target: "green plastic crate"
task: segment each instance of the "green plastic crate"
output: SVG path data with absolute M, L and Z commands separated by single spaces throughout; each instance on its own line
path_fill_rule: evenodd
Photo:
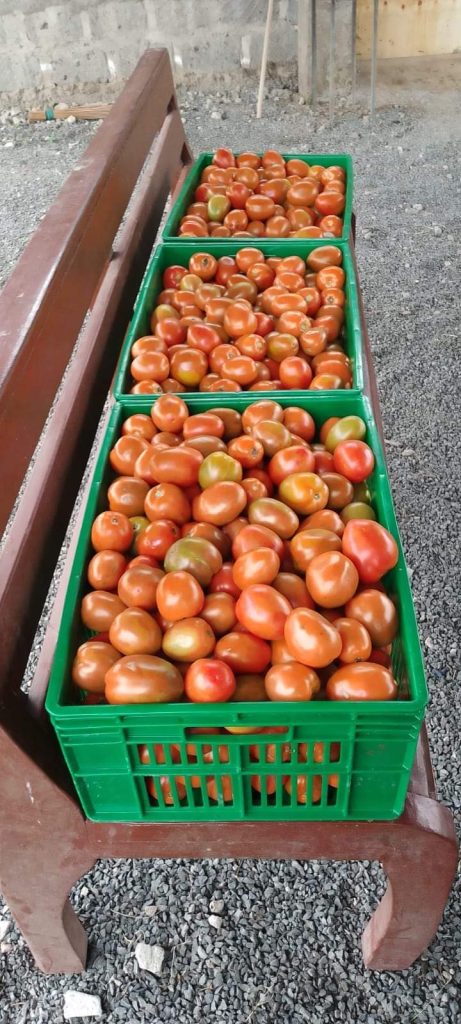
M 79 606 L 86 589 L 86 566 L 93 552 L 89 541 L 92 521 L 106 506 L 106 489 L 113 476 L 107 457 L 124 419 L 134 411 L 131 402 L 115 406 L 97 462 L 67 592 L 46 704 L 84 810 L 90 819 L 101 821 L 155 822 L 160 821 L 289 820 L 342 820 L 393 819 L 402 811 L 427 697 L 427 691 L 410 588 L 401 547 L 399 561 L 385 583 L 398 604 L 401 625 L 398 639 L 393 643 L 393 667 L 401 689 L 399 701 L 364 703 L 241 703 L 198 705 L 86 706 L 72 703 L 79 699 L 71 681 L 71 665 L 78 644 L 88 637 L 80 623 Z M 359 397 L 350 402 L 343 394 L 325 395 L 315 402 L 309 397 L 290 394 L 280 399 L 283 405 L 297 404 L 310 411 L 318 425 L 332 415 L 359 414 L 367 421 L 367 438 L 375 453 L 376 465 L 371 480 L 373 502 L 379 521 L 390 529 L 400 545 L 381 446 L 367 400 Z M 187 729 L 218 726 L 287 727 L 287 734 L 206 736 L 197 743 L 197 764 L 187 760 L 186 743 L 191 741 Z M 217 396 L 203 395 L 188 401 L 192 413 L 222 405 L 242 410 L 254 400 L 247 395 L 224 394 Z M 171 782 L 172 805 L 150 799 L 145 781 L 148 776 L 180 779 L 186 795 Z M 307 804 L 298 804 L 283 788 L 282 779 L 289 776 L 307 779 Z M 252 776 L 276 778 L 274 794 L 257 793 L 251 784 Z M 312 763 L 313 742 L 324 743 L 324 763 Z M 147 743 L 153 764 L 141 764 L 138 745 Z M 312 803 L 314 777 L 321 778 L 321 802 Z M 299 743 L 309 744 L 309 762 L 298 763 Z M 138 397 L 136 411 L 149 412 L 153 400 Z M 226 803 L 221 780 L 231 778 L 232 800 Z M 260 746 L 261 761 L 256 764 L 250 758 L 250 746 Z M 218 748 L 224 744 L 228 748 L 229 763 L 219 762 Z M 216 800 L 209 796 L 204 779 L 214 778 Z M 154 747 L 161 743 L 164 763 L 154 763 Z M 340 743 L 340 761 L 329 761 L 334 743 Z M 281 763 L 282 749 L 288 742 L 291 760 Z M 172 744 L 180 754 L 180 763 L 172 763 Z M 266 763 L 268 742 L 276 760 Z M 330 775 L 337 775 L 338 788 L 328 785 Z M 194 776 L 201 778 L 200 789 L 191 784 Z
M 179 194 L 166 221 L 163 231 L 163 241 L 177 240 L 180 221 L 189 206 L 194 200 L 194 192 L 200 182 L 202 171 L 212 162 L 213 152 L 204 152 L 197 158 L 187 176 Z M 343 216 L 343 232 L 340 241 L 348 241 L 350 237 L 353 199 L 353 165 L 351 157 L 346 154 L 323 154 L 291 153 L 283 155 L 285 160 L 292 159 L 300 159 L 311 165 L 318 165 L 326 167 L 334 165 L 342 166 L 346 173 L 346 201 Z M 197 240 L 189 237 L 183 240 L 189 244 Z M 280 239 L 285 245 L 289 244 L 293 239 Z M 221 244 L 225 243 L 228 239 L 216 239 Z
M 181 239 L 156 247 L 147 268 L 136 301 L 132 318 L 123 345 L 114 380 L 113 388 L 116 398 L 135 402 L 140 396 L 128 394 L 133 384 L 130 372 L 131 347 L 137 339 L 151 333 L 150 316 L 155 305 L 155 300 L 162 289 L 162 274 L 167 267 L 176 264 L 188 266 L 188 262 L 193 253 L 205 251 L 215 256 L 233 255 L 243 248 L 242 240 L 223 239 L 220 244 L 215 240 L 202 239 L 186 245 Z M 346 244 L 339 244 L 343 257 L 343 266 L 346 275 L 345 290 L 346 294 L 345 317 L 345 349 L 352 361 L 353 387 L 349 390 L 340 392 L 349 397 L 363 388 L 363 360 L 362 333 L 355 271 L 349 248 Z M 306 259 L 309 253 L 319 247 L 318 240 L 289 239 L 289 250 L 283 249 L 280 240 L 257 240 L 257 246 L 266 256 L 289 255 L 298 255 Z M 311 392 L 314 402 L 318 395 L 337 392 Z M 269 394 L 277 400 L 285 392 L 273 392 Z M 183 396 L 188 399 L 195 393 L 191 392 Z M 325 239 L 321 244 L 329 244 Z

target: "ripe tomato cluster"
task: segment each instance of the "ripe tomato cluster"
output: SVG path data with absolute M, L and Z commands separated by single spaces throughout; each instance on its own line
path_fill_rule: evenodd
M 214 392 L 250 390 L 257 391 L 301 389 L 317 390 L 350 388 L 352 384 L 351 363 L 341 340 L 344 325 L 345 283 L 341 249 L 333 244 L 315 248 L 304 260 L 301 256 L 265 257 L 260 248 L 243 248 L 234 255 L 217 258 L 205 252 L 193 253 L 187 267 L 178 265 L 168 267 L 163 274 L 163 288 L 151 317 L 152 335 L 137 339 L 132 347 L 131 375 L 135 382 L 131 389 L 134 394 L 197 391 Z
M 250 731 L 258 734 L 258 740 L 249 746 L 249 756 L 257 771 L 257 764 L 284 764 L 284 774 L 250 775 L 251 787 L 258 793 L 264 792 L 269 798 L 276 793 L 278 783 L 283 790 L 291 796 L 293 786 L 297 804 L 317 803 L 321 800 L 323 782 L 334 791 L 339 786 L 339 776 L 335 773 L 330 774 L 323 780 L 321 775 L 286 775 L 287 765 L 295 763 L 299 768 L 310 761 L 317 765 L 340 761 L 341 745 L 337 742 L 328 744 L 318 741 L 311 744 L 300 742 L 294 745 L 286 741 L 280 741 L 280 734 L 287 734 L 288 727 L 282 727 L 254 729 Z M 185 750 L 188 765 L 203 762 L 211 772 L 214 766 L 228 764 L 231 759 L 229 746 L 223 739 L 230 729 L 210 728 L 188 728 Z M 184 775 L 146 777 L 147 790 L 154 800 L 159 801 L 159 790 L 166 805 L 173 805 L 175 795 L 180 801 L 187 797 L 186 779 Z M 150 747 L 146 744 L 139 746 L 139 757 L 142 764 L 166 765 L 167 761 L 174 767 L 169 770 L 178 771 L 183 759 L 180 745 L 156 743 Z M 199 775 L 189 775 L 190 785 L 195 789 L 200 789 L 204 781 L 209 798 L 216 801 L 223 799 L 225 803 L 232 803 L 234 799 L 232 775 L 206 775 L 205 780 Z M 245 691 L 243 685 L 239 699 L 252 700 L 253 676 L 240 678 L 249 680 Z M 214 743 L 210 743 L 210 736 L 216 737 Z
M 343 228 L 342 216 L 345 206 L 346 177 L 344 169 L 336 165 L 328 166 L 310 165 L 304 160 L 296 158 L 287 160 L 276 150 L 267 150 L 261 157 L 248 151 L 235 156 L 230 149 L 220 148 L 215 152 L 211 164 L 204 169 L 192 203 L 180 221 L 179 235 L 183 237 L 299 237 L 310 238 L 341 237 Z
M 374 454 L 364 439 L 367 427 L 359 416 L 331 417 L 322 424 L 317 441 L 315 422 L 307 411 L 295 406 L 285 408 L 269 399 L 254 402 L 241 413 L 228 407 L 191 415 L 181 396 L 165 394 L 153 403 L 150 415 L 135 413 L 127 418 L 109 457 L 115 476 L 107 491 L 108 510 L 95 517 L 90 536 L 94 552 L 87 569 L 90 589 L 81 602 L 81 619 L 93 637 L 78 648 L 72 669 L 73 682 L 87 693 L 86 700 L 116 704 L 190 701 L 200 703 L 237 701 L 394 700 L 398 688 L 390 668 L 390 646 L 397 632 L 397 613 L 380 580 L 398 561 L 396 540 L 376 521 L 366 482 L 374 466 Z M 160 784 L 164 800 L 173 800 L 167 776 L 149 782 L 152 797 Z M 296 800 L 306 803 L 306 779 L 300 776 Z M 256 777 L 261 785 L 275 787 L 275 780 Z M 228 726 L 228 732 L 265 730 Z M 211 778 L 209 796 L 218 782 Z M 290 793 L 291 778 L 283 781 Z

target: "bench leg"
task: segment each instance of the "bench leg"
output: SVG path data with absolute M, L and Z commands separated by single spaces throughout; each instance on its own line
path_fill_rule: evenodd
M 34 842 L 19 854 L 17 848 L 14 852 L 14 861 L 7 870 L 3 869 L 2 888 L 3 896 L 34 957 L 38 968 L 46 974 L 73 974 L 85 970 L 87 942 L 86 933 L 69 901 L 69 891 L 84 873 L 92 867 L 93 859 L 80 859 L 69 845 L 65 851 L 57 837 L 51 837 L 46 858 L 43 846 L 39 852 L 39 864 Z
M 75 802 L 55 785 L 13 742 L 8 735 L 2 734 L 0 748 L 0 802 L 2 809 L 0 820 L 0 888 L 6 902 L 35 959 L 37 966 L 46 973 L 74 973 L 85 968 L 87 941 L 86 934 L 68 899 L 70 889 L 93 865 L 96 859 L 88 846 L 84 819 Z
M 411 830 L 404 848 L 395 845 L 383 858 L 382 864 L 388 879 L 387 890 L 363 934 L 362 943 L 365 966 L 374 970 L 402 970 L 409 967 L 429 945 L 436 932 L 442 917 L 457 867 L 457 845 L 450 812 L 435 801 L 417 796 L 418 805 L 424 800 L 424 810 L 433 812 Z

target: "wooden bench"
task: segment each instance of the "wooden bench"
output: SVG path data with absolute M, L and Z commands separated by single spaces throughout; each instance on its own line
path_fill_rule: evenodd
M 75 972 L 84 969 L 87 939 L 67 897 L 71 887 L 100 857 L 242 857 L 358 859 L 380 860 L 388 877 L 388 888 L 362 938 L 365 961 L 370 968 L 391 970 L 408 967 L 429 943 L 441 919 L 455 870 L 457 853 L 452 816 L 437 800 L 426 733 L 422 732 L 404 815 L 392 823 L 249 823 L 141 825 L 92 823 L 83 816 L 43 706 L 62 604 L 80 520 L 76 522 L 62 572 L 57 598 L 49 620 L 29 693 L 20 690 L 27 660 L 107 394 L 121 343 L 168 195 L 180 182 L 191 159 L 177 105 L 167 51 L 146 51 L 120 97 L 28 245 L 0 298 L 0 425 L 6 438 L 0 508 L 2 531 L 14 509 L 0 559 L 0 712 L 1 890 L 39 966 L 45 972 Z M 379 407 L 367 340 L 367 387 L 379 423 Z M 40 436 L 41 443 L 18 499 L 17 495 Z M 138 179 L 138 187 L 115 245 L 114 240 Z M 66 378 L 55 400 L 55 394 L 72 355 Z

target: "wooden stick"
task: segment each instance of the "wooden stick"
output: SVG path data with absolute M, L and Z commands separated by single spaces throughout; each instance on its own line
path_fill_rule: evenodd
M 316 4 L 316 0 L 311 0 L 310 23 L 310 34 L 311 56 L 311 61 L 310 65 L 311 71 L 311 106 L 315 107 L 317 100 L 317 27 Z
M 330 0 L 330 39 L 329 62 L 329 119 L 332 121 L 334 109 L 335 81 L 336 69 L 335 61 L 336 51 L 336 0 Z
M 63 107 L 50 107 L 43 110 L 38 110 L 34 109 L 29 112 L 28 117 L 29 122 L 42 122 L 48 120 L 65 119 L 71 115 L 78 119 L 93 120 L 98 120 L 103 119 L 111 112 L 112 104 L 100 104 L 85 106 Z
M 377 66 L 378 31 L 379 0 L 373 0 L 372 37 L 371 68 L 370 99 L 370 116 L 374 119 L 376 108 L 376 88 Z
M 298 0 L 298 93 L 307 103 L 311 86 L 309 82 L 309 0 Z
M 357 62 L 356 57 L 356 6 L 357 8 L 356 0 L 352 0 L 351 17 L 351 93 L 352 101 L 355 102 L 356 94 Z
M 264 88 L 267 63 L 269 42 L 273 11 L 273 0 L 268 0 L 268 5 L 263 47 L 258 96 L 256 117 L 259 119 L 262 115 L 262 111 Z

